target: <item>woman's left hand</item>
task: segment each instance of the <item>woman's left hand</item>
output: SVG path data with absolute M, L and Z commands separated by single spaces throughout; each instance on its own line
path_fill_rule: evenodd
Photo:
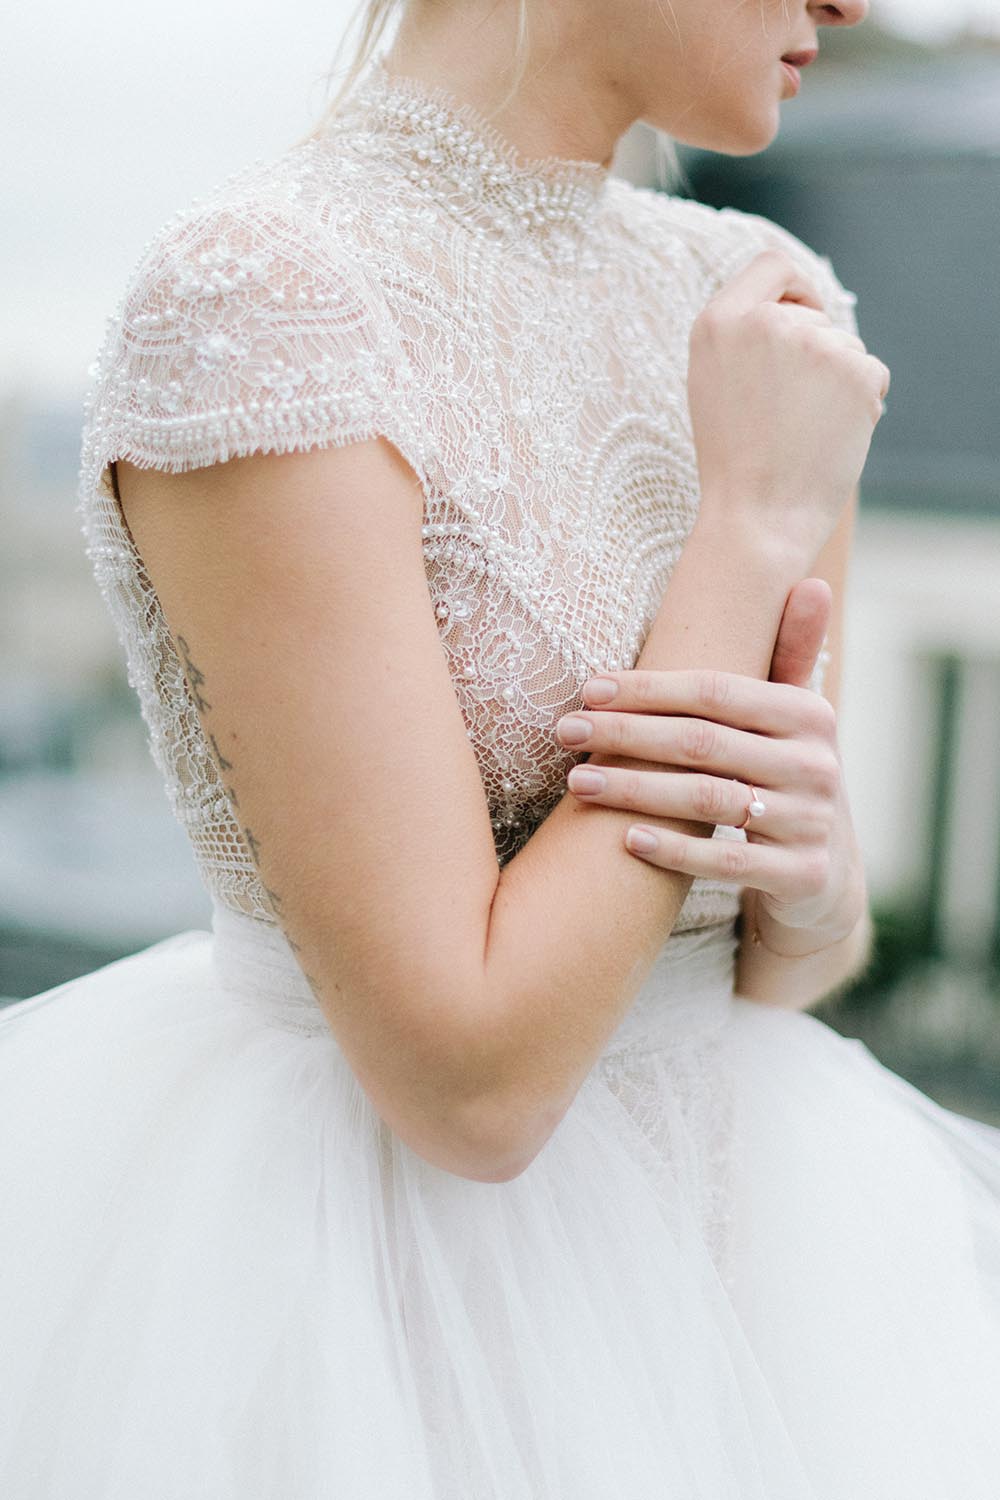
M 750 817 L 745 839 L 710 839 L 638 824 L 629 828 L 625 846 L 635 855 L 661 868 L 752 887 L 759 891 L 757 910 L 781 926 L 810 930 L 832 943 L 854 928 L 867 902 L 862 858 L 853 827 L 838 745 L 836 712 L 828 700 L 806 686 L 710 670 L 637 670 L 604 673 L 586 684 L 581 695 L 590 708 L 567 717 L 591 723 L 590 737 L 574 744 L 557 730 L 566 747 L 665 765 L 665 769 L 643 770 L 607 765 L 578 765 L 569 772 L 567 786 L 580 800 L 652 816 L 736 826 L 744 824 L 754 789 L 765 810 Z M 809 680 L 818 651 L 789 650 L 779 634 L 774 660 L 786 662 L 785 676 Z M 596 681 L 614 683 L 616 691 L 599 709 Z M 802 608 L 785 610 L 790 630 L 802 627 Z M 648 833 L 653 843 L 644 849 L 635 831 Z

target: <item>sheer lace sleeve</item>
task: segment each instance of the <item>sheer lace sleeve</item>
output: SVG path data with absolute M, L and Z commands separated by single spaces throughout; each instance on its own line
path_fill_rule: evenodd
M 340 240 L 328 221 L 286 202 L 277 189 L 252 203 L 236 199 L 188 211 L 166 225 L 146 249 L 108 326 L 94 367 L 83 429 L 78 509 L 93 571 L 125 650 L 129 682 L 136 691 L 171 807 L 190 837 L 206 888 L 232 908 L 269 921 L 274 917 L 228 802 L 151 579 L 124 519 L 109 467 L 116 458 L 175 473 L 258 452 L 286 452 L 386 435 L 419 473 L 424 442 L 409 399 L 410 371 L 371 267 L 337 248 Z
M 254 452 L 299 450 L 386 434 L 406 452 L 412 447 L 400 391 L 407 373 L 388 314 L 367 269 L 346 252 L 338 252 L 335 233 L 290 206 L 236 203 L 192 211 L 169 224 L 147 249 L 130 282 L 99 362 L 100 383 L 90 437 L 105 463 L 121 456 L 139 465 L 175 471 L 196 468 Z
M 729 208 L 718 210 L 721 252 L 715 267 L 721 285 L 764 249 L 777 248 L 787 253 L 816 286 L 828 316 L 836 326 L 854 334 L 859 332 L 856 314 L 857 295 L 842 284 L 829 257 L 818 252 L 793 233 L 763 216 Z

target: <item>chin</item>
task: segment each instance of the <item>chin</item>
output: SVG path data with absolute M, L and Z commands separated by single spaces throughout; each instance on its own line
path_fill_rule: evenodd
M 737 157 L 749 156 L 760 153 L 773 143 L 780 129 L 780 118 L 775 110 L 766 117 L 753 120 L 743 119 L 696 132 L 673 136 L 675 140 L 699 149 Z

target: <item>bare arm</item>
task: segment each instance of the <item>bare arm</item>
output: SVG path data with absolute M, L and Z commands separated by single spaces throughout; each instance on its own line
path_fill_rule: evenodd
M 117 465 L 123 511 L 159 597 L 237 817 L 280 921 L 359 1080 L 384 1118 L 414 1149 L 448 1170 L 485 1180 L 505 1180 L 524 1168 L 548 1137 L 625 1010 L 676 919 L 691 877 L 650 870 L 622 848 L 628 814 L 581 806 L 568 794 L 499 878 L 485 797 L 433 619 L 421 548 L 422 497 L 415 477 L 390 444 L 380 441 L 300 454 L 258 455 L 178 475 Z M 691 535 L 639 662 L 650 667 L 694 665 L 765 675 L 784 599 L 799 568 L 778 549 L 766 556 L 758 537 L 713 534 L 706 525 Z
M 776 936 L 781 948 L 777 952 L 764 941 L 753 941 L 759 926 L 756 889 L 747 886 L 742 893 L 741 941 L 737 956 L 736 990 L 742 997 L 791 1009 L 805 1009 L 824 998 L 866 967 L 872 952 L 873 932 L 870 913 L 867 908 L 858 928 L 841 941 L 819 950 L 809 934 L 785 930 Z M 824 682 L 824 694 L 836 710 L 840 708 L 844 653 L 845 597 L 860 492 L 855 488 L 833 533 L 809 570 L 810 576 L 824 578 L 830 585 L 834 602 L 828 634 L 830 658 Z
M 567 794 L 524 848 L 503 870 L 489 927 L 486 978 L 487 1002 L 504 1027 L 508 1093 L 527 1111 L 514 1136 L 534 1140 L 537 1151 L 566 1109 L 605 1043 L 628 1008 L 676 920 L 691 883 L 691 876 L 647 866 L 626 852 L 624 837 L 635 813 L 583 804 Z M 713 669 L 765 678 L 785 598 L 802 571 L 777 543 L 771 548 L 731 527 L 721 531 L 699 521 L 685 546 L 636 667 L 660 669 L 694 668 L 708 710 L 719 708 Z M 716 820 L 699 824 L 644 816 L 643 822 L 711 837 Z M 643 761 L 594 754 L 588 763 L 643 767 Z M 689 747 L 691 765 L 708 746 L 696 734 Z

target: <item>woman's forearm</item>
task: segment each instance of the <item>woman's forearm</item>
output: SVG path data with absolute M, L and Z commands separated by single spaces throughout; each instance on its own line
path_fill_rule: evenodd
M 510 1156 L 533 1156 L 554 1128 L 636 994 L 674 924 L 692 881 L 690 876 L 648 867 L 625 850 L 624 837 L 633 815 L 617 809 L 585 806 L 568 792 L 539 829 L 503 870 L 490 915 L 485 955 L 485 1029 L 490 1085 L 479 1105 L 486 1138 L 510 1137 Z M 706 523 L 699 523 L 689 537 L 636 665 L 652 669 L 706 668 L 767 678 L 775 639 L 789 590 L 807 565 L 781 542 Z M 661 818 L 657 825 L 710 837 L 715 825 Z M 594 755 L 591 763 L 641 766 L 645 763 Z
M 863 971 L 871 959 L 874 936 L 870 909 L 866 903 L 855 927 L 835 943 L 825 942 L 821 934 L 783 929 L 780 934 L 781 951 L 769 946 L 767 924 L 761 922 L 757 910 L 758 891 L 747 887 L 743 892 L 741 940 L 737 955 L 736 992 L 742 998 L 783 1008 L 804 1010 L 826 997 Z

